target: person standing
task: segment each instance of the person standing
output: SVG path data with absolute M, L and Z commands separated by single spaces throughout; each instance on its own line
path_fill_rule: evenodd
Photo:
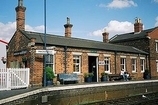
M 121 73 L 120 74 L 122 79 L 125 80 L 125 73 L 123 69 L 121 69 Z

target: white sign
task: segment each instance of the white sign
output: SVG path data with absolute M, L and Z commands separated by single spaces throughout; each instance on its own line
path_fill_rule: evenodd
M 36 54 L 48 54 L 53 55 L 54 54 L 54 50 L 36 50 Z
M 103 61 L 99 61 L 98 64 L 101 65 L 105 65 L 105 62 Z
M 46 47 L 46 49 L 54 49 L 56 47 L 54 46 L 49 46 L 51 47 Z

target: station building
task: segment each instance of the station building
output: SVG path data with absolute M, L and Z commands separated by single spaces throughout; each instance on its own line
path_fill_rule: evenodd
M 16 11 L 16 16 L 17 28 L 8 45 L 7 60 L 7 67 L 16 68 L 30 68 L 30 83 L 33 85 L 42 85 L 44 65 L 44 55 L 46 52 L 46 64 L 53 68 L 54 74 L 65 73 L 77 73 L 81 81 L 79 82 L 84 82 L 84 73 L 89 73 L 93 72 L 94 74 L 93 78 L 93 82 L 99 82 L 101 77 L 101 73 L 104 72 L 111 74 L 119 74 L 122 69 L 129 72 L 135 79 L 143 79 L 143 73 L 145 69 L 149 67 L 148 57 L 148 53 L 135 47 L 108 43 L 109 42 L 108 37 L 109 33 L 105 31 L 102 33 L 103 37 L 103 42 L 72 37 L 73 34 L 71 30 L 73 26 L 70 22 L 70 18 L 67 18 L 66 24 L 64 25 L 65 29 L 65 35 L 61 36 L 52 34 L 46 34 L 46 50 L 45 47 L 45 38 L 44 40 L 45 35 L 42 33 L 27 31 L 25 29 L 25 13 L 26 7 L 23 6 L 23 1 L 19 0 L 18 5 L 15 9 Z

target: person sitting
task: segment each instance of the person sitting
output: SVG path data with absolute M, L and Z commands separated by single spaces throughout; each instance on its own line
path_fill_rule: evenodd
M 123 80 L 128 81 L 129 81 L 129 74 L 126 70 L 126 72 L 124 72 L 124 75 L 125 79 Z

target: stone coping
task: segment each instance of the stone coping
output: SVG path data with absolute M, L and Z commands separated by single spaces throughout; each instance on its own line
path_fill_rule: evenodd
M 66 85 L 54 86 L 41 88 L 33 90 L 31 90 L 28 92 L 16 95 L 11 95 L 10 97 L 3 99 L 0 100 L 0 104 L 3 104 L 9 102 L 14 101 L 18 99 L 27 97 L 31 95 L 37 94 L 43 92 L 53 91 L 64 90 L 73 89 L 86 88 L 93 87 L 108 86 L 119 85 L 132 84 L 145 83 L 158 82 L 158 80 L 145 80 L 141 81 L 130 81 L 114 82 L 108 82 L 92 83 L 83 84 L 71 85 Z M 8 91 L 3 91 L 5 92 L 1 92 L 2 95 L 2 93 L 4 94 Z M 15 91 L 13 90 L 8 90 L 11 91 Z M 21 91 L 23 91 L 22 89 Z

